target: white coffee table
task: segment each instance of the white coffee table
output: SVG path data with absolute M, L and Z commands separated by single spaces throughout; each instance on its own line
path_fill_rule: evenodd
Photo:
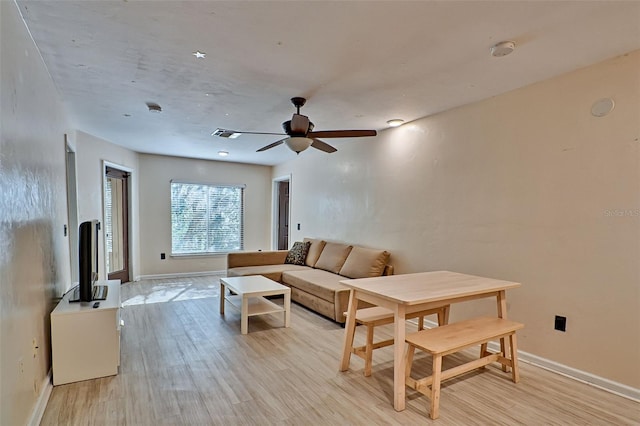
M 247 334 L 248 330 L 248 317 L 279 312 L 284 312 L 284 317 L 285 327 L 289 327 L 290 321 L 290 312 L 291 288 L 280 284 L 261 275 L 254 276 L 234 277 L 220 278 L 220 314 L 224 314 L 225 300 L 241 312 L 241 334 Z M 263 296 L 284 295 L 284 305 L 280 306 L 263 297 Z M 227 289 L 232 291 L 235 295 L 226 294 Z

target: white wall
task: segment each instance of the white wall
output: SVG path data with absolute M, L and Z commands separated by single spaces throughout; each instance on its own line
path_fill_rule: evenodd
M 640 388 L 640 163 L 640 51 L 547 81 L 414 122 L 372 138 L 344 141 L 334 155 L 306 151 L 292 161 L 274 168 L 273 177 L 292 173 L 291 223 L 301 223 L 301 232 L 292 227 L 292 242 L 307 236 L 358 243 L 390 250 L 397 273 L 437 270 L 449 270 L 521 282 L 522 288 L 508 292 L 508 315 L 526 325 L 519 338 L 521 350 L 631 387 Z M 452 318 L 495 312 L 494 304 L 472 302 L 452 308 Z M 599 119 L 590 114 L 591 105 L 602 97 L 612 97 L 617 105 L 612 113 Z M 567 333 L 553 331 L 555 314 L 567 316 Z
M 271 167 L 214 161 L 140 154 L 140 235 L 141 247 L 140 254 L 141 266 L 140 275 L 176 274 L 195 272 L 220 271 L 226 269 L 226 255 L 171 257 L 170 181 L 175 180 L 199 183 L 228 184 L 245 184 L 245 250 L 270 249 L 271 192 Z M 160 256 L 162 252 L 166 253 L 166 259 L 161 261 Z
M 49 314 L 55 305 L 57 297 L 63 294 L 70 284 L 69 243 L 63 232 L 67 219 L 65 171 L 65 148 L 64 135 L 69 125 L 62 103 L 35 46 L 32 42 L 14 2 L 0 1 L 0 12 L 0 233 L 0 425 L 21 425 L 27 423 L 33 411 L 50 369 L 50 327 Z M 38 347 L 34 358 L 33 339 Z
M 75 136 L 78 188 L 78 217 L 79 223 L 88 220 L 97 219 L 104 225 L 104 161 L 131 171 L 130 182 L 131 191 L 130 196 L 130 233 L 130 280 L 139 274 L 140 262 L 139 216 L 138 165 L 138 153 L 80 131 L 76 131 Z M 105 263 L 106 256 L 104 242 L 104 226 L 102 226 L 99 241 L 100 252 L 99 279 L 107 279 Z

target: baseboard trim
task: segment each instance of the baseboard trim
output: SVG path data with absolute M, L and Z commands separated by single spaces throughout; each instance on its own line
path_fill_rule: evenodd
M 224 269 L 220 271 L 208 271 L 198 272 L 176 273 L 160 274 L 146 275 L 142 275 L 134 277 L 134 281 L 138 281 L 148 279 L 159 279 L 178 278 L 191 277 L 211 275 L 223 275 L 227 273 Z
M 42 384 L 40 393 L 38 399 L 27 424 L 30 426 L 37 426 L 40 424 L 53 388 L 52 381 L 52 373 L 51 369 L 50 369 Z
M 640 390 L 593 374 L 588 372 L 582 371 L 530 353 L 518 350 L 518 360 L 526 363 L 566 377 L 589 385 L 617 395 L 640 403 Z M 492 351 L 498 351 L 500 347 L 498 343 L 490 342 L 488 346 Z M 437 322 L 425 320 L 425 327 L 432 328 L 438 326 Z M 413 319 L 410 322 L 417 324 L 417 320 Z

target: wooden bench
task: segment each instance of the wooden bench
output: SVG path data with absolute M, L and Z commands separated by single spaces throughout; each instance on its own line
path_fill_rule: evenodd
M 378 342 L 374 342 L 374 328 L 381 325 L 392 324 L 394 321 L 394 313 L 389 308 L 377 307 L 364 308 L 356 310 L 356 324 L 361 324 L 366 326 L 366 340 L 365 345 L 351 348 L 351 352 L 365 360 L 364 376 L 371 376 L 373 350 L 392 345 L 395 342 L 393 338 Z M 442 325 L 447 323 L 449 306 L 439 308 L 415 312 L 406 314 L 406 319 L 413 319 L 418 318 L 418 330 L 424 330 L 424 317 L 429 315 L 438 314 L 438 324 Z
M 406 341 L 409 345 L 406 353 L 406 385 L 430 397 L 430 417 L 435 420 L 439 415 L 440 386 L 442 381 L 484 366 L 493 362 L 497 362 L 508 368 L 512 367 L 512 379 L 516 384 L 519 380 L 517 356 L 516 330 L 523 328 L 523 324 L 500 318 L 477 318 L 417 332 L 406 335 Z M 442 371 L 442 357 L 476 345 L 481 345 L 480 358 L 458 366 Z M 432 355 L 432 374 L 422 379 L 414 379 L 410 377 L 411 369 L 414 354 L 416 347 Z M 495 353 L 487 351 L 487 343 L 492 340 L 505 338 L 509 336 L 510 348 L 510 358 L 507 358 L 505 352 Z

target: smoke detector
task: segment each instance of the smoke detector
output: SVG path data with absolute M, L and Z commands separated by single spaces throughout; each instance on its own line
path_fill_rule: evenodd
M 507 55 L 513 52 L 515 48 L 515 42 L 511 41 L 503 41 L 496 44 L 490 48 L 491 55 L 495 57 L 502 57 Z

